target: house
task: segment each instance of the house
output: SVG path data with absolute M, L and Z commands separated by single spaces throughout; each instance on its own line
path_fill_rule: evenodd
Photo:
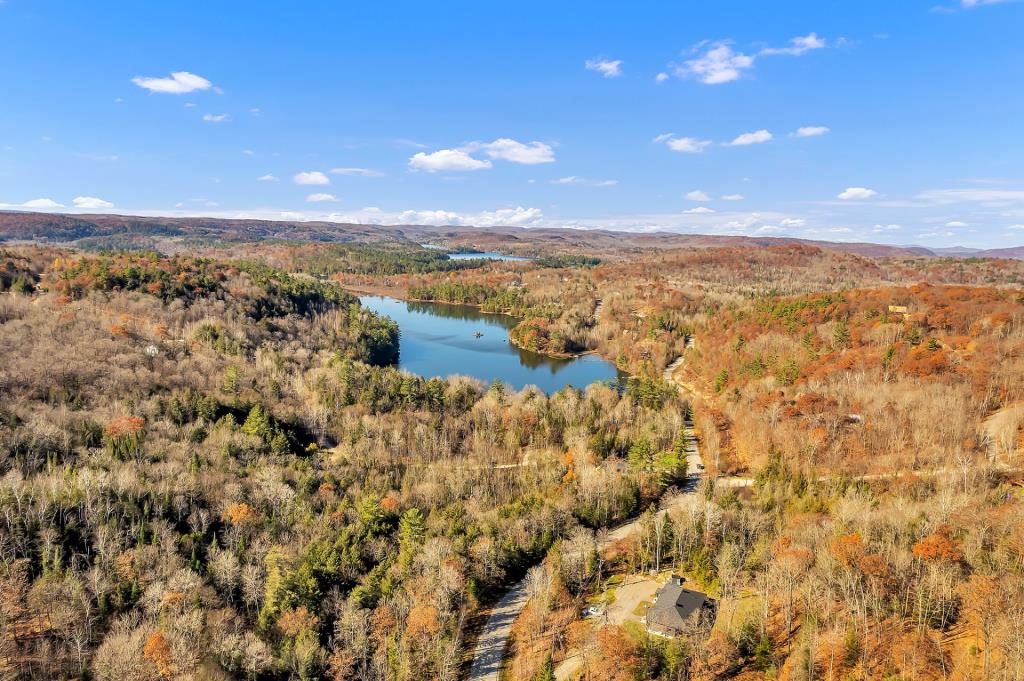
M 692 629 L 699 624 L 708 601 L 707 596 L 703 593 L 691 590 L 683 587 L 684 578 L 674 574 L 656 593 L 654 603 L 647 611 L 645 619 L 647 631 L 652 634 L 671 638 Z

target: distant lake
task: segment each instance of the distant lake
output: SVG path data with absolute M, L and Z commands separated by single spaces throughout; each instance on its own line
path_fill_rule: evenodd
M 502 254 L 494 252 L 480 252 L 478 253 L 449 253 L 449 259 L 455 260 L 485 259 L 490 260 L 513 261 L 530 261 L 532 258 Z
M 615 380 L 624 376 L 609 362 L 596 355 L 585 355 L 577 358 L 559 359 L 520 349 L 509 343 L 508 332 L 519 320 L 508 315 L 486 314 L 471 306 L 439 303 L 407 302 L 386 297 L 364 296 L 359 299 L 364 307 L 395 320 L 400 328 L 400 355 L 399 368 L 424 377 L 446 377 L 457 374 L 471 376 L 489 384 L 497 379 L 515 389 L 533 384 L 549 394 L 569 385 L 581 388 L 598 381 Z
M 507 255 L 495 252 L 487 252 L 457 253 L 449 252 L 448 255 L 451 260 L 463 260 L 480 259 L 510 261 L 530 261 L 535 258 Z M 420 244 L 422 247 L 433 250 L 446 250 L 444 247 L 431 244 Z

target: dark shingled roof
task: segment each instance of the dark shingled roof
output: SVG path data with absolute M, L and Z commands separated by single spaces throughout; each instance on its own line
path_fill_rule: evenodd
M 681 581 L 673 577 L 669 582 L 658 590 L 655 603 L 648 609 L 646 616 L 648 628 L 657 633 L 668 635 L 674 635 L 685 629 L 687 625 L 695 622 L 708 597 L 703 593 L 683 588 Z

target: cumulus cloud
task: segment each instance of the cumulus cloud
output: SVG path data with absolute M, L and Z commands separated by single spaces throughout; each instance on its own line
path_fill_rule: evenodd
M 306 196 L 306 201 L 315 203 L 318 202 L 333 202 L 338 201 L 336 197 L 328 193 L 314 193 Z
M 744 199 L 744 196 L 741 194 L 736 193 L 732 194 L 722 195 L 719 199 L 726 201 L 740 201 Z
M 797 129 L 793 134 L 796 137 L 806 138 L 807 137 L 812 137 L 824 135 L 830 132 L 830 128 L 823 126 L 805 126 Z
M 458 171 L 472 171 L 491 168 L 493 163 L 484 159 L 476 159 L 464 151 L 456 149 L 443 149 L 432 153 L 420 152 L 413 155 L 409 160 L 408 164 L 411 169 L 429 172 Z
M 741 77 L 742 72 L 753 67 L 754 63 L 754 57 L 741 53 L 735 52 L 728 41 L 715 41 L 700 43 L 695 50 L 698 56 L 685 62 L 675 68 L 676 75 L 680 77 L 689 77 L 694 78 L 705 84 L 721 84 L 737 80 Z
M 775 55 L 779 55 L 800 56 L 810 51 L 826 47 L 826 42 L 822 39 L 812 32 L 806 36 L 791 38 L 789 47 L 775 48 L 766 48 L 760 51 L 760 55 L 770 56 Z
M 950 228 L 963 228 L 968 226 L 968 223 L 961 221 L 953 220 L 955 221 L 950 221 L 945 223 L 945 227 Z
M 702 190 L 697 189 L 688 192 L 685 196 L 687 199 L 693 201 L 706 202 L 711 200 L 711 198 L 706 192 Z
M 621 70 L 622 60 L 594 59 L 588 59 L 585 63 L 585 69 L 600 73 L 604 78 L 613 78 L 621 75 Z
M 684 211 L 684 213 L 689 214 L 712 214 L 716 212 L 716 211 L 710 208 L 702 206 L 692 208 Z
M 273 174 L 268 173 L 257 178 L 258 181 L 263 182 L 276 182 L 280 180 Z
M 349 176 L 358 176 L 370 178 L 383 177 L 385 173 L 373 169 L 353 167 L 342 167 L 329 170 L 333 174 Z
M 735 50 L 730 40 L 704 41 L 697 44 L 691 51 L 694 57 L 676 65 L 671 65 L 674 75 L 681 78 L 691 78 L 710 85 L 732 82 L 740 79 L 744 72 L 754 68 L 756 57 L 785 55 L 792 56 L 801 56 L 811 51 L 826 47 L 826 41 L 813 33 L 803 36 L 791 38 L 788 46 L 775 48 L 767 47 L 752 55 Z
M 132 82 L 142 88 L 156 93 L 179 94 L 184 94 L 196 91 L 209 90 L 213 84 L 205 78 L 186 71 L 171 72 L 170 77 L 149 77 L 137 76 L 132 78 Z
M 670 133 L 665 133 L 654 138 L 654 142 L 659 143 L 665 143 L 671 150 L 682 153 L 700 153 L 712 143 L 707 140 L 702 140 L 690 137 L 677 137 Z
M 61 208 L 65 206 L 49 198 L 39 198 L 30 200 L 20 204 L 0 203 L 0 209 L 44 209 Z
M 501 160 L 527 165 L 550 163 L 556 161 L 553 149 L 550 145 L 537 141 L 522 143 L 513 139 L 505 138 L 500 138 L 490 142 L 473 142 L 465 146 L 460 150 L 470 153 L 482 151 L 492 159 Z
M 226 121 L 230 120 L 228 114 L 215 114 L 207 113 L 203 115 L 202 120 L 206 122 L 215 123 L 228 122 Z
M 293 176 L 293 180 L 295 184 L 304 185 L 326 185 L 330 184 L 330 180 L 323 172 L 317 171 L 307 171 L 305 172 L 300 172 Z
M 551 184 L 558 185 L 580 185 L 598 187 L 608 187 L 618 185 L 618 180 L 604 180 L 592 179 L 575 176 L 567 176 L 559 178 L 550 181 Z
M 847 187 L 844 191 L 840 192 L 837 197 L 842 200 L 865 200 L 877 196 L 878 193 L 874 190 L 862 187 Z
M 78 208 L 90 209 L 113 208 L 114 204 L 101 198 L 85 196 L 78 196 L 73 199 L 73 205 Z
M 770 141 L 773 137 L 772 133 L 765 129 L 761 129 L 756 131 L 741 134 L 726 144 L 729 146 L 743 146 L 764 143 Z
M 665 72 L 659 72 L 655 77 L 655 83 L 662 83 L 666 81 L 670 78 L 669 74 Z
M 541 221 L 543 217 L 542 210 L 535 208 L 524 208 L 520 206 L 513 208 L 508 208 L 467 214 L 442 210 L 411 210 L 402 212 L 398 216 L 399 221 L 404 224 L 421 224 L 438 226 L 459 225 L 484 227 L 507 226 L 531 226 Z
M 876 224 L 871 231 L 878 233 L 889 231 L 897 231 L 902 229 L 902 226 L 898 224 L 888 224 L 884 225 L 880 224 Z

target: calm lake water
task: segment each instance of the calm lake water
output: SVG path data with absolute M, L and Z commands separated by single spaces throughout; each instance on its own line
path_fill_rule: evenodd
M 449 259 L 454 260 L 461 260 L 482 259 L 508 261 L 529 261 L 531 258 L 502 254 L 494 252 L 480 252 L 478 253 L 449 253 Z
M 401 334 L 399 368 L 426 377 L 445 377 L 456 374 L 471 376 L 488 383 L 497 379 L 516 389 L 532 384 L 550 394 L 568 385 L 581 388 L 593 382 L 619 379 L 621 375 L 612 364 L 593 354 L 571 359 L 556 359 L 517 348 L 509 342 L 508 331 L 518 323 L 518 319 L 507 315 L 485 314 L 471 306 L 436 303 L 406 302 L 386 297 L 364 296 L 359 299 L 369 309 L 389 317 L 399 324 Z
M 529 261 L 534 259 L 530 258 L 503 254 L 495 252 L 477 252 L 473 253 L 448 253 L 449 259 L 454 260 L 462 260 L 481 259 L 511 261 Z M 422 247 L 433 250 L 446 250 L 444 247 L 431 244 L 420 244 Z

